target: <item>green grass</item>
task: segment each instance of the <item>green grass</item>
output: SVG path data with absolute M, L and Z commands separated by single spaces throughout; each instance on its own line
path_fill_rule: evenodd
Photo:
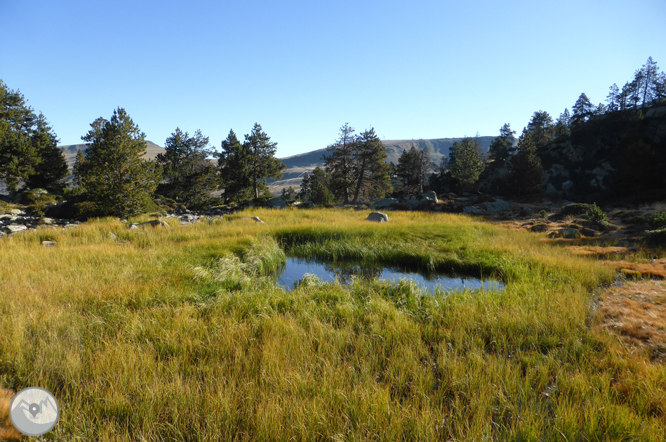
M 54 392 L 63 410 L 58 426 L 45 440 L 305 440 L 663 440 L 666 429 L 666 370 L 643 355 L 626 352 L 614 338 L 595 328 L 594 291 L 615 276 L 610 268 L 539 241 L 540 235 L 508 230 L 467 217 L 431 213 L 391 212 L 388 225 L 366 222 L 367 212 L 339 209 L 317 209 L 305 211 L 248 210 L 243 216 L 259 216 L 267 225 L 238 219 L 161 229 L 129 230 L 127 226 L 109 218 L 66 230 L 41 230 L 0 241 L 0 386 L 17 390 L 34 384 Z M 289 293 L 277 287 L 269 275 L 282 265 L 285 253 L 337 260 L 365 259 L 388 264 L 399 263 L 434 271 L 456 271 L 500 278 L 506 285 L 504 292 L 458 292 L 448 296 L 424 296 L 415 285 L 356 280 L 349 288 L 309 279 Z M 40 239 L 57 240 L 56 248 L 41 247 Z

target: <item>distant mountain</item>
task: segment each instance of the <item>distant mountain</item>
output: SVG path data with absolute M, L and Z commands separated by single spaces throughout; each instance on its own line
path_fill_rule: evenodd
M 323 155 L 328 153 L 326 149 L 319 149 L 313 151 L 284 158 L 282 158 L 282 162 L 287 166 L 282 179 L 269 184 L 269 188 L 274 195 L 280 194 L 283 188 L 293 187 L 297 191 L 299 190 L 303 174 L 306 172 L 310 173 L 315 167 L 324 165 Z M 413 146 L 420 150 L 427 149 L 434 163 L 438 165 L 443 157 L 448 155 L 450 147 L 456 142 L 464 138 L 458 138 L 423 139 L 411 140 L 392 140 L 382 141 L 386 148 L 387 152 L 387 162 L 397 164 L 400 156 L 404 150 L 409 150 Z M 494 136 L 477 137 L 484 153 L 488 152 L 489 146 Z

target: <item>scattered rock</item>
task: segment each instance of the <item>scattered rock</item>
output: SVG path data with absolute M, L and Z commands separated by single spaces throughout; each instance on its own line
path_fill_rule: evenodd
M 58 244 L 57 243 L 56 241 L 41 241 L 41 243 L 40 244 L 45 247 L 54 247 Z
M 535 225 L 530 228 L 530 231 L 535 232 L 545 232 L 546 230 L 546 226 L 541 224 L 537 225 Z
M 424 200 L 428 200 L 434 202 L 436 205 L 438 202 L 438 200 L 436 192 L 432 191 L 428 191 L 430 192 L 426 192 L 421 195 Z
M 69 224 L 64 225 L 64 228 L 76 228 L 80 226 L 77 224 L 71 223 L 67 223 Z
M 158 219 L 154 220 L 138 224 L 138 227 L 144 227 L 148 226 L 155 227 L 164 227 L 169 228 L 170 226 L 168 223 L 162 220 Z
M 485 202 L 478 205 L 481 211 L 494 213 L 503 211 L 510 208 L 512 204 L 506 201 L 497 198 L 494 202 Z
M 383 208 L 390 207 L 394 204 L 396 204 L 400 201 L 394 198 L 384 198 L 370 205 L 371 210 L 372 209 L 379 209 Z
M 371 221 L 380 222 L 388 222 L 389 220 L 388 215 L 384 213 L 380 212 L 373 212 L 371 213 L 370 213 L 367 219 L 367 220 Z
M 279 209 L 283 209 L 287 207 L 287 204 L 284 199 L 280 197 L 276 197 L 268 200 L 267 203 L 271 208 Z
M 256 216 L 252 217 L 244 217 L 239 220 L 252 220 L 259 223 L 263 224 L 267 224 L 258 217 Z
M 483 212 L 479 207 L 475 206 L 467 206 L 463 208 L 463 214 L 480 214 Z
M 44 218 L 40 218 L 37 222 L 38 225 L 52 225 L 55 223 L 54 219 L 46 217 Z
M 315 204 L 311 201 L 307 201 L 302 203 L 297 206 L 298 209 L 307 209 L 314 208 L 315 206 Z
M 27 230 L 27 228 L 25 225 L 17 224 L 12 224 L 4 227 L 3 229 L 5 233 L 12 234 Z
M 561 187 L 563 191 L 568 192 L 574 185 L 572 181 L 570 180 L 566 180 L 568 181 L 563 182 Z
M 108 232 L 106 236 L 108 238 L 112 240 L 117 240 L 118 238 L 118 236 L 111 232 Z
M 9 213 L 16 216 L 23 215 L 25 214 L 25 212 L 19 209 L 12 209 L 7 212 Z

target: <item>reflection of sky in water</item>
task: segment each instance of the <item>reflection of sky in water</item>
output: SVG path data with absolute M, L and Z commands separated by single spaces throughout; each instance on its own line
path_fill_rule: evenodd
M 344 284 L 348 284 L 352 277 L 359 277 L 376 278 L 381 281 L 389 281 L 396 284 L 402 279 L 414 281 L 419 287 L 433 293 L 438 288 L 443 291 L 468 290 L 478 290 L 482 288 L 488 290 L 501 290 L 505 287 L 501 282 L 489 280 L 484 281 L 474 278 L 456 276 L 430 275 L 426 276 L 415 272 L 404 271 L 392 268 L 384 268 L 380 266 L 368 267 L 346 263 L 326 264 L 320 263 L 313 260 L 306 260 L 299 258 L 287 258 L 286 265 L 278 276 L 278 284 L 288 291 L 294 289 L 294 284 L 301 280 L 305 274 L 312 274 L 324 282 L 332 282 L 337 279 Z

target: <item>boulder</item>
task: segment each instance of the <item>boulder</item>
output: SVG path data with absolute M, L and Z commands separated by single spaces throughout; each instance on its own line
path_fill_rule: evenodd
M 64 224 L 64 228 L 76 228 L 80 226 L 78 224 L 70 223 L 65 225 Z
M 485 202 L 478 205 L 482 212 L 489 212 L 494 213 L 503 211 L 511 207 L 512 205 L 511 203 L 497 198 L 494 202 Z
M 263 224 L 267 224 L 258 217 L 256 216 L 252 217 L 244 217 L 239 220 L 252 220 L 259 223 Z
M 197 216 L 192 214 L 185 214 L 181 216 L 180 219 L 181 224 L 188 224 L 196 222 L 197 218 Z
M 483 212 L 479 207 L 475 206 L 467 206 L 463 208 L 463 214 L 480 214 Z
M 563 182 L 561 187 L 563 191 L 568 192 L 574 185 L 572 181 L 570 180 L 566 180 L 568 181 Z
M 384 198 L 371 204 L 370 207 L 372 209 L 377 209 L 389 207 L 399 202 L 397 199 L 393 198 Z
M 108 232 L 106 236 L 108 238 L 112 240 L 117 240 L 118 238 L 118 236 L 111 232 Z
M 38 225 L 52 225 L 56 222 L 51 218 L 45 217 L 44 218 L 40 218 L 37 222 Z
M 287 204 L 284 199 L 280 197 L 276 197 L 268 200 L 267 203 L 269 207 L 277 209 L 282 209 L 287 207 Z
M 307 201 L 302 203 L 297 206 L 298 209 L 305 209 L 314 208 L 315 206 L 315 204 L 311 201 Z
M 367 220 L 377 222 L 387 222 L 389 221 L 388 216 L 387 214 L 380 212 L 374 212 L 370 213 L 367 219 Z
M 170 226 L 168 223 L 162 220 L 158 219 L 154 220 L 138 224 L 138 227 L 149 227 L 147 226 L 154 227 L 164 227 L 169 228 Z
M 421 195 L 424 200 L 426 200 L 434 202 L 436 205 L 438 202 L 438 200 L 436 192 L 432 191 L 428 191 L 430 192 L 426 192 Z
M 8 234 L 11 234 L 27 230 L 27 228 L 25 225 L 17 224 L 10 224 L 12 225 L 8 225 L 3 228 L 4 232 Z
M 544 225 L 535 225 L 530 228 L 531 233 L 532 232 L 545 232 L 546 230 L 546 226 Z
M 411 209 L 417 208 L 419 204 L 423 201 L 413 196 L 404 201 Z
M 19 209 L 12 209 L 7 212 L 9 213 L 16 216 L 23 215 L 25 214 L 25 212 Z
M 54 247 L 58 244 L 57 243 L 56 241 L 41 241 L 41 243 L 40 244 L 45 247 Z

